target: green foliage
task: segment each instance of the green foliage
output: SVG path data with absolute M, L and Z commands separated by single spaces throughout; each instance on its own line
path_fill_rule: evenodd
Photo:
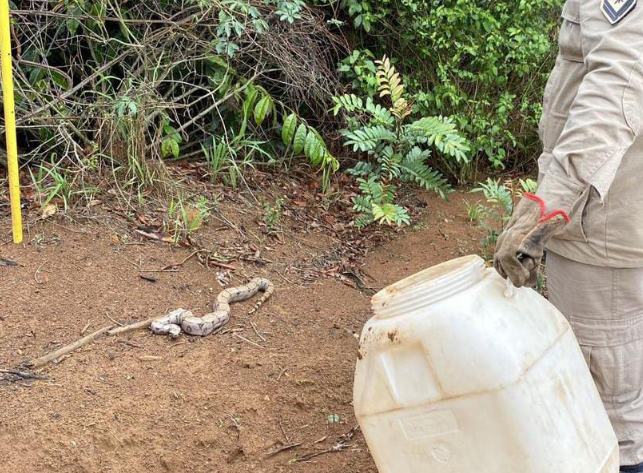
M 96 183 L 111 177 L 124 197 L 141 201 L 153 192 L 169 190 L 166 162 L 187 159 L 205 160 L 212 181 L 233 187 L 244 186 L 247 170 L 304 165 L 317 171 L 324 191 L 341 165 L 329 146 L 337 137 L 338 118 L 344 120 L 342 136 L 349 158 L 359 161 L 349 172 L 359 178 L 360 196 L 354 203 L 361 226 L 374 222 L 396 225 L 408 224 L 409 212 L 398 203 L 399 193 L 407 182 L 446 195 L 454 178 L 464 180 L 489 163 L 497 168 L 530 162 L 536 148 L 535 132 L 544 83 L 554 57 L 554 37 L 562 0 L 479 1 L 445 0 L 150 0 L 143 2 L 106 2 L 102 0 L 64 0 L 43 3 L 39 15 L 21 15 L 14 42 L 21 47 L 15 90 L 20 143 L 30 147 L 20 156 L 37 164 L 55 152 L 57 162 L 34 169 L 34 181 L 43 194 L 66 206 L 77 192 L 87 192 L 86 174 L 97 173 Z M 16 11 L 33 10 L 32 1 L 13 1 Z
M 382 61 L 377 61 L 378 67 L 377 74 L 379 98 L 386 98 L 390 103 L 387 108 L 375 103 L 371 96 L 364 100 L 354 95 L 346 95 L 334 98 L 334 113 L 346 112 L 348 128 L 343 131 L 344 145 L 366 155 L 366 159 L 358 163 L 347 172 L 357 177 L 361 195 L 353 199 L 354 209 L 358 214 L 356 225 L 361 228 L 374 222 L 398 226 L 411 223 L 407 209 L 396 203 L 396 182 L 412 182 L 427 190 L 435 191 L 444 197 L 451 189 L 447 179 L 426 163 L 432 158 L 437 161 L 432 151 L 442 160 L 466 162 L 467 144 L 450 119 L 441 117 L 424 117 L 406 123 L 412 113 L 412 107 L 405 95 L 405 89 L 400 75 L 385 56 Z
M 415 112 L 420 114 L 449 116 L 466 135 L 470 143 L 473 162 L 461 162 L 444 170 L 455 177 L 467 180 L 482 160 L 497 168 L 526 163 L 538 152 L 537 123 L 540 116 L 543 90 L 555 56 L 556 44 L 554 38 L 563 0 L 501 0 L 490 2 L 463 0 L 426 1 L 422 0 L 341 0 L 342 13 L 350 18 L 355 29 L 363 31 L 353 52 L 340 63 L 339 70 L 356 91 L 371 95 L 374 86 L 373 51 L 396 51 L 397 66 L 408 76 L 406 84 L 411 96 Z
M 73 190 L 73 181 L 68 172 L 61 168 L 60 164 L 57 160 L 55 155 L 52 155 L 49 163 L 40 163 L 37 168 L 37 173 L 35 174 L 30 170 L 32 181 L 37 192 L 41 205 L 41 209 L 45 208 L 56 199 L 60 200 L 65 211 L 69 208 L 72 198 L 75 193 Z
M 275 3 L 277 3 L 277 9 L 274 13 L 280 16 L 279 17 L 281 21 L 286 21 L 291 24 L 298 20 L 302 19 L 301 12 L 305 5 L 305 2 L 302 0 L 280 0 Z
M 62 210 L 68 210 L 70 206 L 79 200 L 83 200 L 87 203 L 91 202 L 99 191 L 99 189 L 84 182 L 79 178 L 81 172 L 65 169 L 61 160 L 55 154 L 51 154 L 49 162 L 43 161 L 36 166 L 36 172 L 29 168 L 32 183 L 36 192 L 36 198 L 39 202 L 41 211 L 47 212 L 47 208 L 51 206 L 58 209 L 58 204 L 61 204 Z
M 161 152 L 164 158 L 171 155 L 175 158 L 178 158 L 180 153 L 180 144 L 182 143 L 182 139 L 181 135 L 177 131 L 177 130 L 168 124 L 163 126 L 163 131 L 165 135 L 161 144 Z
M 248 22 L 258 33 L 262 33 L 268 29 L 268 25 L 261 15 L 260 11 L 248 1 L 234 0 L 223 0 L 220 5 L 225 7 L 219 10 L 218 17 L 219 23 L 216 30 L 217 39 L 215 49 L 218 54 L 225 54 L 231 58 L 241 49 L 240 40 L 246 32 Z M 213 6 L 214 2 L 209 0 L 196 0 L 201 8 L 204 9 Z
M 60 157 L 58 169 L 78 178 L 67 180 L 78 191 L 89 173 L 105 173 L 95 180 L 112 179 L 121 197 L 141 203 L 149 196 L 167 193 L 172 186 L 165 162 L 186 159 L 205 159 L 212 180 L 233 186 L 244 185 L 244 172 L 253 167 L 270 168 L 303 164 L 318 172 L 324 191 L 340 165 L 318 130 L 330 130 L 318 112 L 327 109 L 334 91 L 340 86 L 332 72 L 338 57 L 326 55 L 327 47 L 337 39 L 319 22 L 319 14 L 302 0 L 151 0 L 144 2 L 106 2 L 102 0 L 63 0 L 42 5 L 42 14 L 24 16 L 15 32 L 15 43 L 21 45 L 21 66 L 16 77 L 16 105 L 20 122 L 19 141 L 29 147 L 20 156 L 37 163 L 53 152 Z M 33 1 L 14 1 L 15 10 L 31 11 Z M 301 69 L 302 54 L 306 54 L 307 69 Z M 319 79 L 315 71 L 330 72 Z M 46 177 L 47 186 L 54 177 Z
M 293 140 L 296 131 L 298 118 L 295 113 L 292 113 L 285 118 L 282 127 L 282 131 L 281 135 L 283 143 L 288 146 L 290 146 Z
M 274 107 L 274 103 L 272 99 L 269 95 L 264 95 L 259 101 L 256 106 L 254 110 L 254 119 L 259 127 L 263 122 L 273 111 Z
M 350 55 L 341 61 L 338 71 L 347 79 L 350 81 L 352 88 L 368 95 L 375 95 L 378 89 L 379 85 L 377 78 L 377 67 L 374 54 L 368 50 L 354 49 Z
M 488 178 L 485 182 L 481 182 L 470 192 L 483 194 L 485 202 L 466 203 L 469 221 L 476 224 L 484 231 L 485 235 L 481 242 L 484 254 L 487 259 L 491 258 L 498 237 L 502 232 L 509 221 L 513 210 L 515 199 L 520 198 L 524 192 L 536 192 L 537 182 L 531 179 L 520 179 L 516 182 L 512 180 L 501 182 L 497 179 Z
M 298 126 L 294 139 L 293 148 L 293 153 L 300 154 L 304 149 L 308 132 L 308 127 L 303 123 Z
M 280 198 L 275 201 L 274 205 L 268 202 L 264 203 L 264 217 L 263 219 L 267 229 L 270 233 L 278 224 L 281 218 L 282 207 L 284 203 L 283 199 Z
M 370 175 L 368 179 L 358 178 L 357 181 L 362 195 L 354 198 L 353 202 L 354 206 L 353 208 L 358 214 L 356 221 L 357 228 L 362 228 L 374 222 L 398 226 L 408 225 L 411 220 L 407 210 L 399 205 L 395 204 L 395 195 L 396 187 L 379 180 L 378 175 Z
M 173 240 L 177 242 L 198 230 L 209 217 L 211 209 L 209 202 L 204 196 L 200 197 L 195 203 L 187 204 L 184 197 L 180 192 L 178 195 L 171 199 L 168 209 L 168 220 L 167 228 L 173 235 Z
M 202 150 L 209 168 L 210 179 L 214 183 L 221 181 L 225 185 L 233 188 L 237 188 L 239 181 L 243 179 L 243 174 L 245 170 L 254 167 L 253 160 L 253 156 L 256 152 L 260 152 L 262 143 L 249 140 L 236 140 L 231 143 L 227 142 L 224 137 L 219 139 L 214 135 L 208 145 L 203 145 Z M 243 157 L 242 161 L 237 159 L 240 153 Z
M 322 170 L 322 190 L 327 190 L 332 176 L 339 168 L 339 162 L 330 152 L 321 134 L 313 127 L 307 124 L 305 120 L 296 113 L 290 110 L 281 102 L 274 99 L 265 89 L 250 85 L 246 94 L 242 109 L 247 110 L 254 108 L 253 115 L 256 126 L 261 127 L 270 116 L 274 117 L 273 126 L 276 130 L 280 129 L 281 142 L 288 148 L 293 156 L 304 155 L 314 167 Z M 244 112 L 244 122 L 242 130 L 246 128 L 247 116 Z M 238 137 L 242 137 L 244 133 L 239 133 Z

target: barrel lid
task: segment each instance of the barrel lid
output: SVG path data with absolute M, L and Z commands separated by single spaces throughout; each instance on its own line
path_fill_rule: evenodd
M 426 269 L 391 285 L 382 290 L 373 296 L 371 302 L 373 312 L 377 318 L 386 318 L 398 316 L 437 302 L 464 290 L 472 286 L 482 279 L 485 269 L 485 261 L 477 255 L 470 255 L 446 262 Z

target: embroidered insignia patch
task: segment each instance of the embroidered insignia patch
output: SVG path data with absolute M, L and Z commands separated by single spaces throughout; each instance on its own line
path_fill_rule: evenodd
M 616 24 L 620 21 L 632 11 L 633 11 L 637 4 L 637 0 L 602 0 L 601 8 L 604 14 L 612 25 Z

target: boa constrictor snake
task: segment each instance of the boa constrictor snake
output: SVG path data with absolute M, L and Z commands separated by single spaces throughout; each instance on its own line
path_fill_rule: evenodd
M 265 293 L 249 312 L 251 314 L 257 311 L 261 306 L 274 292 L 274 285 L 266 278 L 254 278 L 247 284 L 226 289 L 219 293 L 213 304 L 213 312 L 206 314 L 202 317 L 195 317 L 190 310 L 178 309 L 173 311 L 164 317 L 154 320 L 150 326 L 153 333 L 158 334 L 167 334 L 173 338 L 177 338 L 182 331 L 190 335 L 203 336 L 208 335 L 222 327 L 229 321 L 231 309 L 230 303 L 247 300 L 259 292 Z

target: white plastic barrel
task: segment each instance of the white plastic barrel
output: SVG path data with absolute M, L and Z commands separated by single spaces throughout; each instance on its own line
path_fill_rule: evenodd
M 618 444 L 580 349 L 567 321 L 548 301 L 531 289 L 517 289 L 511 297 L 505 295 L 506 282 L 478 256 L 467 256 L 425 270 L 386 288 L 372 298 L 374 317 L 363 327 L 354 388 L 354 405 L 357 418 L 380 473 L 619 473 Z

